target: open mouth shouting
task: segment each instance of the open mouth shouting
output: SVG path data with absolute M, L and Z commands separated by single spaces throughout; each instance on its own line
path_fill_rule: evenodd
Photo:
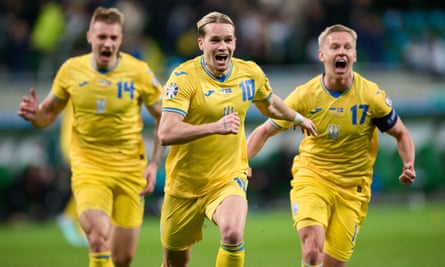
M 335 67 L 335 73 L 342 74 L 346 72 L 347 67 L 347 63 L 346 59 L 342 58 L 340 58 L 336 60 L 334 65 Z
M 215 61 L 217 65 L 223 65 L 227 64 L 228 59 L 228 55 L 224 54 L 225 55 L 215 55 Z
M 112 56 L 112 52 L 109 50 L 105 50 L 100 52 L 100 59 L 102 63 L 106 64 L 111 60 Z

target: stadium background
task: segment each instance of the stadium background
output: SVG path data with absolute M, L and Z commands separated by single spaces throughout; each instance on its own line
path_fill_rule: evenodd
M 0 223 L 23 220 L 42 221 L 52 219 L 63 207 L 69 195 L 69 171 L 59 152 L 58 124 L 43 130 L 34 129 L 16 115 L 21 96 L 27 93 L 30 87 L 36 88 L 40 100 L 47 94 L 55 71 L 65 58 L 88 51 L 85 40 L 85 34 L 91 12 L 97 5 L 118 6 L 127 14 L 126 22 L 124 50 L 148 61 L 163 82 L 173 66 L 197 54 L 195 23 L 200 16 L 211 10 L 220 10 L 230 15 L 236 23 L 238 42 L 236 56 L 254 60 L 260 64 L 268 75 L 276 93 L 284 97 L 298 85 L 321 71 L 321 65 L 316 62 L 316 37 L 325 26 L 335 23 L 344 23 L 358 31 L 358 62 L 355 69 L 370 79 L 376 81 L 391 97 L 394 105 L 405 121 L 413 136 L 417 150 L 416 166 L 418 177 L 416 183 L 408 188 L 401 187 L 397 180 L 401 167 L 397 154 L 395 141 L 389 137 L 381 137 L 373 184 L 374 200 L 407 200 L 416 204 L 431 200 L 444 201 L 445 176 L 445 4 L 438 1 L 395 0 L 385 1 L 359 0 L 346 1 L 338 0 L 252 0 L 246 1 L 228 0 L 187 1 L 186 5 L 179 1 L 139 1 L 135 0 L 55 1 L 7 0 L 0 3 L 0 149 Z M 261 207 L 280 204 L 287 201 L 290 162 L 301 136 L 289 131 L 277 138 L 272 138 L 252 162 L 254 173 L 249 192 L 251 204 Z M 162 194 L 160 181 L 155 195 L 147 199 L 147 214 L 156 213 Z M 253 108 L 248 117 L 248 132 L 265 119 Z M 147 137 L 151 136 L 151 121 L 145 112 Z M 151 150 L 151 141 L 147 140 L 147 151 Z M 159 176 L 161 182 L 163 177 L 162 171 Z

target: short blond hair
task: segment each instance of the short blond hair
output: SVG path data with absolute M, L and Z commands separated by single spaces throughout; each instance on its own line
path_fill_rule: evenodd
M 104 22 L 108 24 L 112 24 L 117 23 L 123 26 L 124 20 L 124 14 L 121 12 L 116 8 L 109 8 L 101 7 L 101 6 L 96 8 L 92 16 L 90 23 L 90 31 L 92 28 L 94 23 L 98 21 Z
M 321 48 L 325 41 L 328 35 L 335 32 L 344 32 L 348 33 L 352 36 L 354 41 L 354 45 L 356 44 L 357 38 L 357 34 L 353 29 L 348 27 L 341 24 L 336 24 L 325 28 L 325 30 L 319 35 L 318 40 L 319 47 Z
M 196 25 L 197 25 L 198 37 L 204 37 L 206 33 L 205 28 L 204 30 L 205 25 L 212 23 L 216 23 L 229 24 L 233 26 L 235 28 L 234 24 L 230 17 L 224 14 L 219 12 L 214 11 L 209 13 L 203 17 L 198 21 Z

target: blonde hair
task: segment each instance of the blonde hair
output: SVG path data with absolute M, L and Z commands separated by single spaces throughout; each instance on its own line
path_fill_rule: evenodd
M 234 24 L 230 17 L 222 13 L 214 11 L 209 13 L 200 19 L 197 23 L 198 37 L 204 37 L 206 33 L 205 28 L 204 30 L 205 25 L 212 23 L 216 23 L 229 24 L 233 26 L 235 28 Z
M 104 22 L 108 24 L 118 23 L 122 26 L 123 26 L 124 20 L 124 14 L 117 9 L 118 8 L 113 8 L 97 7 L 92 16 L 90 23 L 90 31 L 92 28 L 94 23 L 98 21 Z
M 354 45 L 356 44 L 357 38 L 357 33 L 352 29 L 348 27 L 341 24 L 336 24 L 325 28 L 325 30 L 319 35 L 318 40 L 319 47 L 322 47 L 328 35 L 335 32 L 344 32 L 348 33 L 352 36 L 354 41 Z

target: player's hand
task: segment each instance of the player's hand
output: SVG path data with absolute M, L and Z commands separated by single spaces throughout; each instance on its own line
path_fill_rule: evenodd
M 22 100 L 19 106 L 18 112 L 17 114 L 21 117 L 28 121 L 32 121 L 36 120 L 39 107 L 38 106 L 38 100 L 34 89 L 32 87 L 30 90 L 30 96 L 26 96 L 26 95 L 22 97 Z
M 148 195 L 152 193 L 153 193 L 155 186 L 156 182 L 156 178 L 157 170 L 158 167 L 156 163 L 150 162 L 146 167 L 144 171 L 143 175 L 147 182 L 146 186 L 140 194 L 141 195 Z
M 399 177 L 399 180 L 402 185 L 409 185 L 413 183 L 416 177 L 416 173 L 413 166 L 411 165 L 407 166 L 404 166 L 403 169 L 402 173 Z
M 310 119 L 303 117 L 303 119 L 301 123 L 297 126 L 300 126 L 301 130 L 302 133 L 308 135 L 317 136 L 318 134 L 315 125 Z M 295 127 L 298 125 L 295 125 L 294 128 L 295 130 Z
M 234 112 L 224 116 L 218 121 L 217 122 L 220 135 L 221 134 L 237 134 L 239 130 L 240 124 L 240 119 L 237 112 Z

